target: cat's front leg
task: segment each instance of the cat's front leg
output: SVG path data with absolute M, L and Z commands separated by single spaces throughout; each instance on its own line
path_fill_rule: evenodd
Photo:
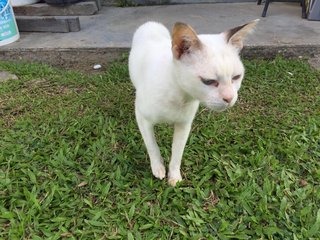
M 172 153 L 171 160 L 169 166 L 169 168 L 168 181 L 171 186 L 175 186 L 177 182 L 181 181 L 182 179 L 180 171 L 181 161 L 183 154 L 184 149 L 188 138 L 191 127 L 192 122 L 187 122 L 189 123 L 176 123 L 174 126 L 174 132 L 172 148 Z
M 166 172 L 162 157 L 161 156 L 160 151 L 155 138 L 154 131 L 154 127 L 152 123 L 151 123 L 142 116 L 136 108 L 136 117 L 139 128 L 146 146 L 150 159 L 152 172 L 155 177 L 161 179 L 165 178 Z

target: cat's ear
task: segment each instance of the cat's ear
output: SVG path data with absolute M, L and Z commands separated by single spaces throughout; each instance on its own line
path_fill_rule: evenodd
M 176 59 L 180 59 L 182 55 L 191 53 L 193 51 L 201 48 L 201 43 L 196 33 L 192 28 L 192 27 L 184 23 L 176 22 L 173 28 L 172 37 L 172 51 L 173 55 Z
M 225 38 L 227 42 L 235 47 L 240 51 L 243 47 L 243 41 L 247 35 L 253 31 L 256 25 L 259 21 L 259 19 L 257 19 L 249 23 L 245 24 L 241 26 L 236 27 L 225 32 L 224 31 Z

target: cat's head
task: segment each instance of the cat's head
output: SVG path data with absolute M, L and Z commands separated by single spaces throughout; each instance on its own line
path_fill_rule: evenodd
M 177 82 L 189 95 L 198 100 L 210 108 L 217 111 L 222 111 L 234 105 L 237 99 L 242 80 L 244 76 L 244 67 L 239 57 L 239 53 L 243 46 L 243 41 L 247 34 L 251 32 L 257 24 L 258 20 L 256 20 L 247 24 L 231 29 L 220 34 L 206 35 L 198 35 L 189 25 L 182 23 L 175 23 L 172 36 L 172 50 L 175 67 L 175 73 L 177 78 Z

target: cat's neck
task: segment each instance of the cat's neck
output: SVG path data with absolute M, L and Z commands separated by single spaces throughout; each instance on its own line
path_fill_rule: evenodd
M 170 80 L 171 86 L 169 87 L 173 90 L 174 87 L 175 96 L 174 97 L 178 98 L 180 102 L 184 102 L 186 104 L 191 103 L 199 101 L 193 97 L 183 89 L 183 88 L 179 83 L 180 81 L 184 79 L 180 79 L 181 77 L 181 75 L 177 69 L 174 63 L 174 61 L 173 59 L 171 66 L 170 64 L 169 71 L 171 76 Z

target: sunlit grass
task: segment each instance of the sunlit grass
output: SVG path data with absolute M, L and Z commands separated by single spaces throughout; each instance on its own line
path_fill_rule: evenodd
M 320 239 L 320 163 L 320 85 L 319 74 L 302 61 L 278 59 L 271 61 L 245 61 L 247 71 L 238 102 L 235 107 L 224 113 L 215 114 L 202 107 L 196 117 L 184 155 L 182 170 L 184 181 L 174 188 L 152 176 L 146 151 L 134 117 L 134 90 L 129 80 L 126 63 L 116 63 L 104 74 L 91 76 L 54 69 L 42 65 L 28 64 L 0 63 L 0 68 L 18 75 L 19 80 L 0 83 L 0 239 L 57 239 L 61 238 L 82 239 Z M 157 127 L 157 134 L 163 155 L 169 161 L 172 132 L 168 125 Z

